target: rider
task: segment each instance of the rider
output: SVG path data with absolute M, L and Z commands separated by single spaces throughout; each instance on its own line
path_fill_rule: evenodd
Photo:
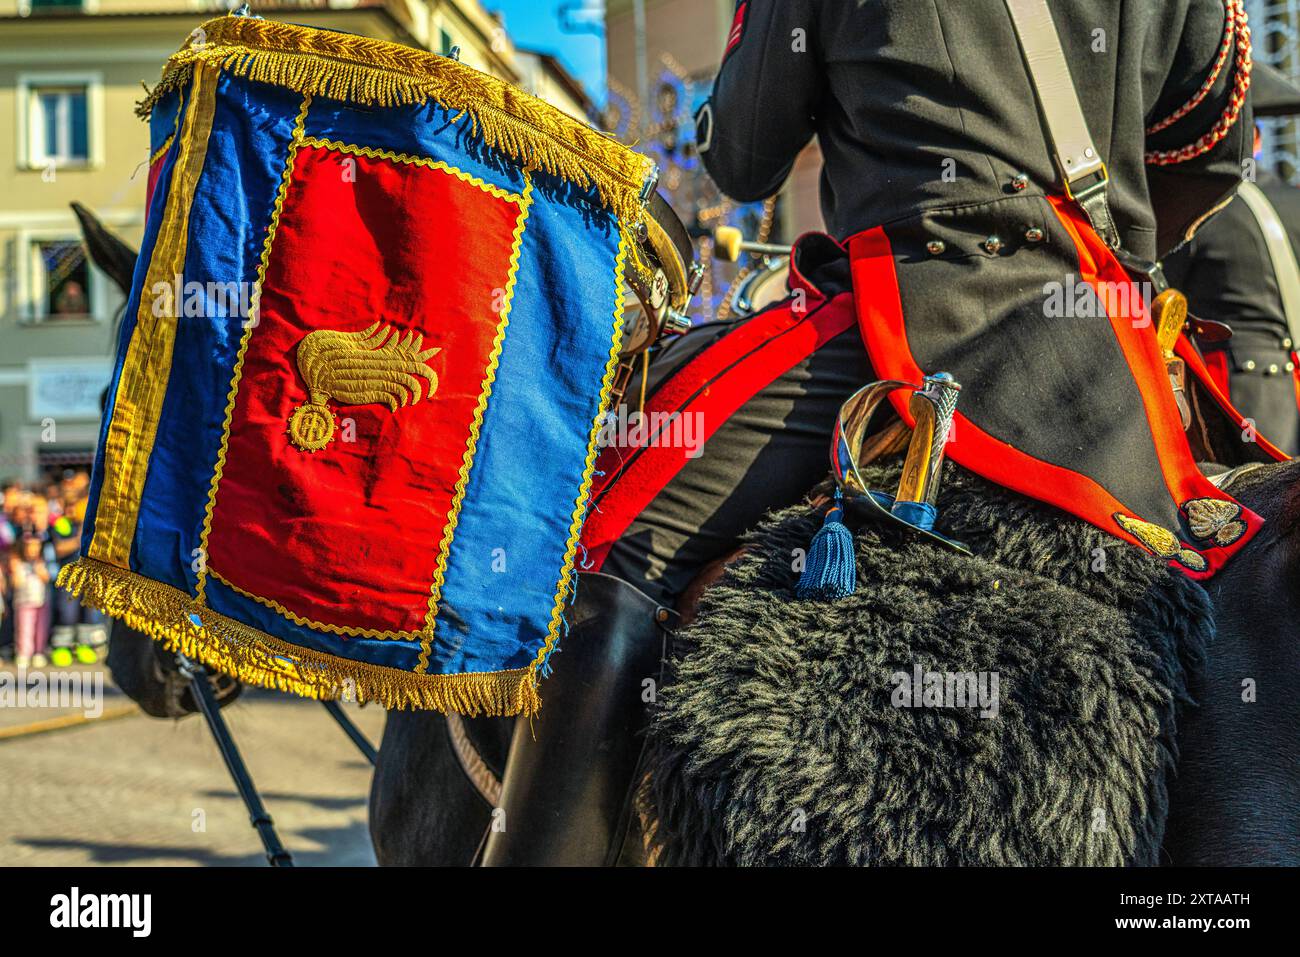
M 1296 368 L 1294 331 L 1300 327 L 1300 315 L 1291 315 L 1285 307 L 1273 261 L 1269 237 L 1244 195 L 1235 200 L 1189 243 L 1163 263 L 1169 280 L 1187 294 L 1190 310 L 1197 316 L 1227 322 L 1234 332 L 1230 340 L 1203 344 L 1207 364 L 1235 405 L 1253 420 L 1258 430 L 1290 455 L 1300 454 L 1300 408 L 1297 403 L 1300 374 Z M 1286 232 L 1277 238 L 1288 244 L 1275 252 L 1295 256 L 1300 246 L 1300 191 L 1263 168 L 1256 178 L 1256 197 L 1269 205 Z M 1300 90 L 1277 71 L 1263 63 L 1255 63 L 1250 96 L 1255 118 L 1300 114 Z M 1257 154 L 1261 134 L 1255 133 Z
M 1087 216 L 1060 194 L 1057 169 L 1005 0 L 920 4 L 908 0 L 741 0 L 711 97 L 696 119 L 704 165 L 727 194 L 746 202 L 778 190 L 801 149 L 816 135 L 823 151 L 822 206 L 830 236 L 804 236 L 791 255 L 791 298 L 749 319 L 697 328 L 664 350 L 652 369 L 645 412 L 694 416 L 706 439 L 702 450 L 648 439 L 605 450 L 584 533 L 586 569 L 539 719 L 518 723 L 503 783 L 506 826 L 489 835 L 484 863 L 612 863 L 624 834 L 646 701 L 652 701 L 661 653 L 661 624 L 700 567 L 725 555 L 766 510 L 796 503 L 827 473 L 827 441 L 841 402 L 872 378 L 917 379 L 916 370 L 952 372 L 966 388 L 950 458 L 987 477 L 1060 506 L 1131 541 L 1142 541 L 1111 512 L 1150 527 L 1177 528 L 1183 499 L 1218 495 L 1194 470 L 1177 414 L 1160 358 L 1138 322 L 1056 317 L 1043 304 L 1047 286 L 1115 279 L 1121 270 Z M 1240 0 L 1050 0 L 1051 12 L 1093 140 L 1109 171 L 1108 214 L 1093 204 L 1098 229 L 1136 260 L 1153 261 L 1193 229 L 1235 186 L 1249 148 L 1248 55 Z M 1192 565 L 1220 563 L 1244 538 L 1226 549 L 1186 550 Z

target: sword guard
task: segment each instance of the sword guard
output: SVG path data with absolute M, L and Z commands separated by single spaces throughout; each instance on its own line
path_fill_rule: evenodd
M 912 504 L 933 506 L 937 500 L 943 462 L 961 387 L 950 374 L 942 372 L 925 378 L 921 387 L 913 392 L 908 405 L 915 423 L 893 507 L 919 517 L 923 511 L 907 507 Z
M 920 386 L 896 380 L 877 381 L 866 386 L 848 400 L 840 410 L 831 447 L 832 474 L 843 493 L 846 510 L 857 518 L 865 517 L 879 523 L 896 525 L 964 554 L 971 554 L 964 545 L 933 530 L 938 514 L 936 505 L 946 444 L 951 432 L 960 385 L 947 373 L 926 377 Z M 912 391 L 908 406 L 917 423 L 911 435 L 898 490 L 895 495 L 869 488 L 859 469 L 875 446 L 866 430 L 876 408 L 889 394 L 905 389 Z M 891 445 L 905 436 L 897 434 L 886 442 Z

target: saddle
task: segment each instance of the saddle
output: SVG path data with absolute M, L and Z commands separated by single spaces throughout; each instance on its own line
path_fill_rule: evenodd
M 1178 706 L 1187 699 L 1187 676 L 1212 636 L 1211 608 L 1204 592 L 1185 576 L 1168 574 L 1161 559 L 948 463 L 938 501 L 947 529 L 975 552 L 974 558 L 889 523 L 856 522 L 853 561 L 861 587 L 834 602 L 799 599 L 790 556 L 811 538 L 818 519 L 802 506 L 775 513 L 745 538 L 746 550 L 702 596 L 697 621 L 676 633 L 661 705 L 650 732 L 641 808 L 658 863 L 669 865 L 1107 865 L 1156 863 L 1163 832 Z M 874 487 L 892 487 L 904 472 L 898 455 L 859 469 Z M 944 694 L 969 675 L 975 707 L 959 707 Z M 927 699 L 936 674 L 944 687 Z M 917 689 L 903 696 L 900 676 Z

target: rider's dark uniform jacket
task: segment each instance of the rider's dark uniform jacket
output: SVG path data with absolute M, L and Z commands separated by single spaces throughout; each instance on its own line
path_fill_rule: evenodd
M 824 208 L 833 239 L 805 236 L 791 260 L 791 297 L 750 318 L 697 327 L 658 353 L 643 406 L 651 426 L 602 450 L 583 531 L 581 569 L 614 575 L 671 605 L 704 563 L 726 556 L 766 510 L 796 503 L 828 473 L 827 447 L 839 405 L 873 377 L 917 380 L 920 372 L 952 371 L 964 386 L 949 457 L 991 479 L 1072 512 L 1130 542 L 1144 544 L 1190 574 L 1209 574 L 1260 525 L 1195 471 L 1152 331 L 1104 314 L 1053 316 L 1044 307 L 1045 286 L 1069 278 L 1127 282 L 1123 269 L 1071 205 L 1048 197 L 1054 171 L 1003 0 L 741 0 L 709 111 L 697 130 L 706 165 L 725 191 L 743 200 L 765 197 L 780 187 L 798 152 L 816 133 L 825 152 Z M 1242 37 L 1218 0 L 1050 0 L 1093 136 L 1111 168 L 1113 212 L 1129 250 L 1151 259 L 1233 187 L 1248 138 L 1249 118 L 1230 108 L 1245 97 L 1235 55 L 1215 71 L 1224 39 Z M 619 794 L 632 775 L 619 778 L 564 764 L 566 755 L 597 764 L 572 744 L 583 721 L 566 715 L 564 747 L 550 747 L 547 766 L 568 769 L 587 794 Z M 1146 135 L 1145 128 L 1192 99 L 1209 76 L 1205 97 L 1163 132 Z M 1151 169 L 1144 152 L 1193 144 L 1176 165 Z M 691 424 L 704 444 L 674 441 L 667 423 Z M 509 771 L 504 793 L 527 794 Z M 1193 515 L 1211 543 L 1197 537 L 1183 515 Z M 1059 555 L 1062 562 L 1097 562 L 1095 555 Z M 590 682 L 588 695 L 615 686 L 603 678 Z M 592 640 L 586 654 L 620 642 Z M 605 842 L 588 841 L 599 864 Z M 537 779 L 535 793 L 561 793 Z M 663 638 L 645 635 L 658 657 Z
M 707 169 L 725 192 L 741 201 L 766 197 L 781 187 L 798 152 L 816 135 L 825 158 L 821 201 L 828 232 L 839 238 L 927 210 L 987 202 L 1009 195 L 1013 176 L 1026 172 L 1038 194 L 1057 177 L 1004 0 L 746 0 L 704 118 L 709 129 L 697 131 Z M 1148 138 L 1143 129 L 1187 101 L 1211 71 L 1224 35 L 1225 6 L 1220 0 L 1051 0 L 1054 19 L 1093 137 L 1106 158 L 1111 180 L 1111 207 L 1129 251 L 1150 259 L 1172 247 L 1202 214 L 1236 185 L 1251 142 L 1251 124 L 1238 122 L 1214 150 L 1177 166 L 1151 167 L 1144 162 L 1145 151 L 1182 145 L 1210 128 L 1223 111 L 1232 87 L 1233 71 L 1225 67 L 1201 105 L 1180 122 Z
M 995 482 L 1058 506 L 1130 542 L 1143 545 L 1194 576 L 1210 575 L 1253 535 L 1257 517 L 1231 515 L 1232 505 L 1197 470 L 1147 314 L 1141 305 L 1101 306 L 1131 278 L 1060 188 L 1032 87 L 1005 0 L 742 0 L 710 101 L 700 112 L 697 135 L 705 165 L 724 191 L 746 201 L 777 190 L 803 146 L 816 134 L 825 158 L 822 186 L 823 218 L 850 258 L 860 331 L 877 377 L 915 382 L 924 374 L 947 370 L 964 385 L 950 458 Z M 1248 36 L 1240 0 L 1047 0 L 1088 126 L 1110 174 L 1110 207 L 1127 252 L 1151 260 L 1179 244 L 1235 188 L 1251 144 Z M 900 416 L 911 419 L 901 392 L 892 400 Z M 1198 359 L 1187 357 L 1194 378 L 1207 377 Z
M 1205 345 L 1207 364 L 1221 376 L 1235 405 L 1255 422 L 1258 430 L 1290 454 L 1300 454 L 1300 409 L 1297 404 L 1295 352 L 1271 260 L 1261 229 L 1244 200 L 1235 200 L 1201 230 L 1192 241 L 1164 262 L 1169 281 L 1186 293 L 1191 311 L 1199 317 L 1227 322 L 1234 331 L 1227 343 Z M 1300 190 L 1273 178 L 1260 177 L 1258 184 L 1287 229 L 1293 249 L 1300 251 Z

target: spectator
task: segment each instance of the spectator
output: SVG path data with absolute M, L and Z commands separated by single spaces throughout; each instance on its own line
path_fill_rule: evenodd
M 0 563 L 0 633 L 3 633 L 6 622 L 9 599 L 8 572 L 8 562 Z M 5 554 L 9 554 L 9 549 L 6 549 Z M 5 643 L 0 642 L 0 647 Z
M 48 663 L 45 656 L 46 634 L 41 628 L 42 619 L 48 620 L 48 591 L 51 579 L 48 567 L 42 553 L 42 539 L 34 534 L 26 534 L 11 548 L 8 569 L 8 579 L 12 590 L 15 621 L 15 663 L 21 670 L 30 667 L 42 668 Z
M 48 658 L 60 668 L 77 661 L 88 665 L 104 655 L 108 631 L 104 617 L 54 586 L 61 567 L 76 559 L 88 501 L 89 475 L 83 470 L 64 470 L 57 481 L 45 481 L 28 486 L 9 479 L 0 484 L 0 647 L 25 666 L 43 666 Z M 20 617 L 24 628 L 21 645 L 16 630 Z M 35 600 L 35 591 L 44 586 L 44 600 Z M 23 579 L 23 589 L 17 588 L 15 578 Z M 25 610 L 19 615 L 16 609 L 20 603 Z
M 51 660 L 57 667 L 67 667 L 74 659 L 83 664 L 95 663 L 107 643 L 107 631 L 102 614 L 82 604 L 76 596 L 64 590 L 56 590 L 54 596 L 54 626 L 51 633 Z M 55 579 L 61 567 L 74 561 L 79 553 L 81 535 L 87 503 L 84 493 L 69 483 L 64 483 L 59 517 L 50 524 L 50 535 L 54 556 L 50 571 Z
M 0 500 L 0 547 L 6 555 L 16 540 L 13 531 L 13 527 L 10 522 L 10 516 L 19 503 L 23 492 L 21 485 L 11 480 L 5 480 L 3 487 L 3 496 Z

